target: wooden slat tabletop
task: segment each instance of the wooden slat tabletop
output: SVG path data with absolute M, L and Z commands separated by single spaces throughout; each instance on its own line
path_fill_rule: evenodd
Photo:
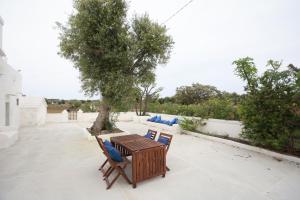
M 114 143 L 120 144 L 132 152 L 146 149 L 156 147 L 163 146 L 163 144 L 136 134 L 132 134 L 130 135 L 111 137 L 111 141 Z

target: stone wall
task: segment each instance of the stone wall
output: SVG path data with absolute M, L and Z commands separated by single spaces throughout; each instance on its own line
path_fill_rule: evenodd
M 47 113 L 46 120 L 47 123 L 62 123 L 70 121 L 68 119 L 68 113 L 65 109 L 62 113 Z
M 229 120 L 209 119 L 208 119 L 204 121 L 206 125 L 197 127 L 197 131 L 198 131 L 209 134 L 214 134 L 224 136 L 229 136 L 235 138 L 239 138 L 242 131 L 243 126 L 242 122 L 239 121 Z M 146 117 L 140 117 L 140 121 L 144 122 L 147 119 L 151 117 L 156 115 L 160 115 L 162 119 L 167 120 L 174 119 L 172 118 L 177 117 L 179 119 L 183 119 L 183 116 L 179 116 L 173 115 L 164 114 L 150 113 L 150 116 Z M 149 122 L 147 123 L 151 123 L 155 124 L 157 123 Z M 185 117 L 188 118 L 193 118 L 191 117 Z M 156 125 L 159 126 L 163 126 L 161 125 Z
M 213 119 L 209 119 L 205 121 L 206 125 L 198 128 L 197 130 L 204 133 L 220 135 L 225 136 L 229 136 L 234 138 L 238 138 L 242 130 L 243 126 L 240 121 L 226 120 Z M 138 116 L 133 112 L 122 112 L 117 114 L 118 121 L 132 121 L 136 123 L 141 123 L 146 125 L 150 128 L 164 132 L 177 133 L 181 132 L 180 125 L 175 125 L 171 126 L 152 122 L 148 122 L 147 119 L 151 117 L 156 115 L 160 115 L 162 119 L 166 120 L 170 120 L 176 117 L 180 119 L 184 118 L 182 116 L 170 115 L 164 114 L 150 113 L 150 116 Z M 47 114 L 47 122 L 68 122 L 68 115 L 67 111 L 62 112 L 64 113 Z M 90 123 L 94 122 L 98 114 L 99 113 L 85 113 L 79 110 L 77 114 L 77 122 L 90 122 Z M 192 117 L 187 117 L 190 118 Z

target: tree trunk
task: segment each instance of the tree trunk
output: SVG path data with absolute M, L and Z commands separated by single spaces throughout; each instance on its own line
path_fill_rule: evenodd
M 147 112 L 148 108 L 148 101 L 149 97 L 147 94 L 145 98 L 144 105 L 143 116 L 145 116 Z
M 103 129 L 104 131 L 107 127 L 106 126 L 109 121 L 109 117 L 110 107 L 107 103 L 102 102 L 99 108 L 100 108 L 99 111 L 98 115 L 93 125 L 89 130 L 92 133 L 90 134 L 96 135 L 100 134 Z
M 139 116 L 143 115 L 142 114 L 142 105 L 143 99 L 141 95 L 139 105 Z
M 137 99 L 135 105 L 135 110 L 137 117 L 139 115 L 138 110 L 138 105 L 139 103 Z

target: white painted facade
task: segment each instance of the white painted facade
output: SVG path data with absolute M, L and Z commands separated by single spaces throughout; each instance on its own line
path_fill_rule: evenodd
M 47 109 L 47 104 L 44 98 L 43 97 L 23 96 L 20 101 L 20 125 L 21 127 L 32 126 L 39 126 L 44 125 L 46 121 Z
M 13 144 L 17 140 L 18 136 L 18 130 L 20 125 L 19 120 L 20 119 L 19 104 L 20 98 L 22 94 L 21 89 L 21 80 L 22 82 L 21 74 L 10 66 L 11 65 L 7 64 L 6 57 L 2 47 L 2 31 L 3 21 L 0 16 L 0 148 L 5 148 Z
M 3 28 L 4 22 L 2 18 L 1 17 L 0 15 L 0 57 L 4 57 L 5 55 L 4 51 L 2 49 L 2 40 Z

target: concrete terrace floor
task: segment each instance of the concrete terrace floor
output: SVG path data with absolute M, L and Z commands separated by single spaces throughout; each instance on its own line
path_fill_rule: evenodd
M 271 157 L 219 143 L 186 135 L 175 135 L 167 157 L 167 162 L 171 170 L 165 178 L 157 177 L 138 184 L 135 190 L 120 177 L 110 190 L 106 190 L 105 182 L 101 180 L 101 175 L 97 169 L 104 159 L 95 140 L 90 142 L 84 137 L 82 125 L 71 123 L 60 123 L 58 124 L 47 124 L 41 127 L 24 128 L 20 130 L 19 140 L 11 147 L 0 151 L 0 200 L 7 200 L 83 200 L 87 199 L 91 200 L 108 199 L 116 200 L 123 199 L 137 200 L 158 199 L 167 200 L 184 199 L 188 200 L 197 199 L 244 199 L 300 199 L 300 166 L 291 162 L 283 161 L 279 162 Z M 131 122 L 118 122 L 119 128 L 132 133 L 144 134 L 148 128 L 144 125 Z

